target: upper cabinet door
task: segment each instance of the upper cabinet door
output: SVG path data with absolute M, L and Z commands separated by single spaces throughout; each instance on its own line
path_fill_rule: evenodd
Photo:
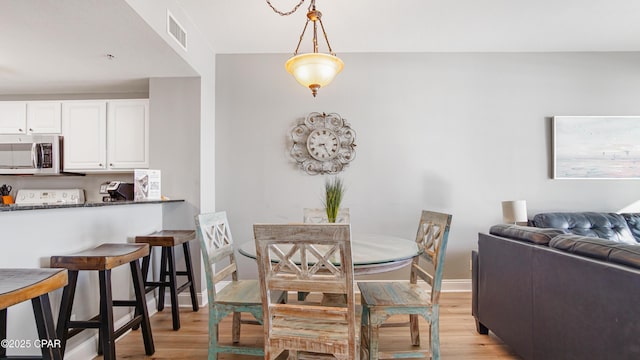
M 92 170 L 105 170 L 107 165 L 106 158 L 106 101 L 77 101 L 69 102 L 65 101 L 62 105 L 62 127 L 64 150 L 64 171 Z
M 61 133 L 61 102 L 57 101 L 31 101 L 27 103 L 27 133 L 40 133 L 57 134 Z
M 134 100 L 112 100 L 108 101 L 107 114 L 107 139 L 108 165 L 109 169 L 116 170 L 143 168 L 149 168 L 149 103 L 147 99 L 138 99 Z
M 26 102 L 22 101 L 4 101 L 0 103 L 0 133 L 7 134 L 25 134 L 27 129 L 26 124 Z

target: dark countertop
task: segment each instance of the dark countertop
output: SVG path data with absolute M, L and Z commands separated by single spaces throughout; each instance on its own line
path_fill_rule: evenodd
M 169 203 L 184 202 L 184 200 L 147 200 L 145 201 L 128 201 L 106 202 L 88 202 L 81 204 L 66 204 L 34 205 L 25 205 L 19 206 L 14 204 L 10 205 L 0 205 L 0 212 L 7 211 L 37 210 L 46 209 L 72 208 L 112 206 L 127 205 L 152 204 L 160 204 Z

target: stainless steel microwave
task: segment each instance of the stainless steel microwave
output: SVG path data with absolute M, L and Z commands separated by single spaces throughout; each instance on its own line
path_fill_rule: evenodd
M 62 167 L 62 150 L 61 146 L 62 136 L 56 135 L 0 135 L 0 175 L 7 175 L 26 174 L 41 175 L 60 174 Z

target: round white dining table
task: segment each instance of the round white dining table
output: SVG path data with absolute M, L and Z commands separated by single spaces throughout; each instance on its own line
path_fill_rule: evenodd
M 352 233 L 351 236 L 352 260 L 353 258 L 354 271 L 355 275 L 372 274 L 386 272 L 402 268 L 410 264 L 413 258 L 420 253 L 415 241 L 393 236 L 378 234 L 364 234 Z M 255 259 L 256 257 L 255 243 L 252 240 L 239 245 L 239 254 Z

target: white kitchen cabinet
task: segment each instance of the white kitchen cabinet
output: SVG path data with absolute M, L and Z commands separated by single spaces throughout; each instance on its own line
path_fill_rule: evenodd
M 28 133 L 35 133 L 57 134 L 61 133 L 61 101 L 29 101 L 27 104 L 26 129 Z
M 101 172 L 110 171 L 117 172 L 149 167 L 149 130 L 148 99 L 143 99 L 130 100 L 82 101 L 62 102 L 62 129 L 64 149 L 64 170 L 71 172 Z
M 78 171 L 107 170 L 106 147 L 106 142 L 107 138 L 106 129 L 106 101 L 66 101 L 62 103 L 62 126 L 63 142 L 64 170 L 72 172 Z
M 0 133 L 5 134 L 59 134 L 61 131 L 61 102 L 57 101 L 4 101 L 0 103 Z
M 0 133 L 7 134 L 26 134 L 26 102 L 22 101 L 2 101 L 0 104 Z
M 113 170 L 144 168 L 149 168 L 149 131 L 148 100 L 118 100 L 108 101 L 107 106 L 107 151 L 108 167 Z

